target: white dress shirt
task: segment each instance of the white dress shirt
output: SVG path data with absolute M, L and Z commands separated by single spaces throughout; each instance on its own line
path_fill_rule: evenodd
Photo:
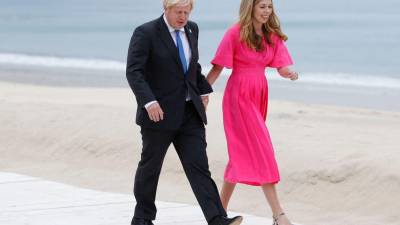
M 185 34 L 185 30 L 183 27 L 179 29 L 180 33 L 179 31 L 180 39 L 182 40 L 182 44 L 184 49 L 184 52 L 187 64 L 186 66 L 188 66 L 185 68 L 189 68 L 189 64 L 191 59 L 191 50 L 189 45 L 189 41 L 186 35 Z M 177 46 L 176 35 L 175 31 L 176 29 L 169 25 L 169 24 L 166 18 L 165 13 L 163 17 L 163 18 L 165 22 L 166 23 L 171 36 L 174 41 L 175 45 L 176 46 Z
M 182 41 L 183 49 L 184 47 L 184 52 L 187 64 L 187 68 L 189 69 L 189 66 L 191 58 L 191 51 L 188 38 L 187 37 L 185 33 L 185 29 L 183 27 L 179 29 L 179 34 Z M 175 44 L 176 45 L 177 45 L 176 40 L 176 35 L 175 31 L 176 29 L 169 25 L 169 24 L 164 13 L 163 18 L 167 26 L 171 36 Z M 145 104 L 145 108 L 148 108 L 149 106 L 158 101 L 150 101 L 149 103 Z M 190 96 L 188 95 L 187 94 L 186 101 L 188 101 L 190 100 Z M 210 94 L 203 94 L 205 95 L 200 95 L 203 96 L 207 96 Z

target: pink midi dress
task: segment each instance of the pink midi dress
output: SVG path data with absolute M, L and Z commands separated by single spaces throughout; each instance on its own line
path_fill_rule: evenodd
M 226 167 L 224 177 L 225 181 L 232 183 L 242 183 L 257 186 L 269 183 L 277 183 L 280 179 L 279 172 L 270 135 L 265 122 L 266 120 L 268 104 L 268 85 L 265 73 L 266 67 L 279 68 L 293 64 L 291 57 L 283 41 L 275 33 L 271 37 L 274 46 L 268 45 L 264 38 L 264 50 L 258 52 L 248 47 L 244 42 L 240 41 L 240 26 L 236 23 L 226 32 L 211 63 L 213 64 L 232 69 L 232 72 L 228 80 L 223 99 L 223 116 L 224 128 L 227 142 L 229 161 Z

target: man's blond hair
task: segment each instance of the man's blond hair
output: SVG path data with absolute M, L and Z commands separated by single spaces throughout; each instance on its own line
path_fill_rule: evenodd
M 194 0 L 163 0 L 163 5 L 165 10 L 166 9 L 179 5 L 179 6 L 183 6 L 190 5 L 192 10 L 194 6 Z

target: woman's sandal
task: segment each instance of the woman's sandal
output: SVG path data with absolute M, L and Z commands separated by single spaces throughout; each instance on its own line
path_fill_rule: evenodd
M 276 216 L 273 216 L 273 225 L 280 225 L 278 222 L 278 221 L 280 218 L 280 217 L 285 215 L 285 213 L 283 212 L 278 215 Z

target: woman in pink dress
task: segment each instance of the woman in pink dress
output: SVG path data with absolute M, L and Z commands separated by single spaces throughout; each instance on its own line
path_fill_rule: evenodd
M 257 186 L 261 186 L 273 213 L 274 224 L 289 225 L 290 221 L 285 215 L 278 200 L 275 185 L 280 180 L 279 173 L 269 133 L 265 124 L 268 104 L 268 84 L 265 75 L 266 67 L 277 68 L 278 73 L 283 77 L 293 80 L 298 79 L 298 74 L 287 67 L 293 63 L 291 57 L 284 43 L 288 39 L 281 31 L 278 19 L 273 9 L 272 0 L 241 0 L 239 22 L 227 30 L 212 61 L 213 66 L 207 77 L 210 84 L 214 83 L 224 67 L 232 69 L 232 73 L 227 83 L 223 99 L 223 118 L 229 156 L 229 161 L 225 171 L 224 182 L 221 193 L 221 200 L 225 209 L 233 192 L 236 183 L 240 183 Z

